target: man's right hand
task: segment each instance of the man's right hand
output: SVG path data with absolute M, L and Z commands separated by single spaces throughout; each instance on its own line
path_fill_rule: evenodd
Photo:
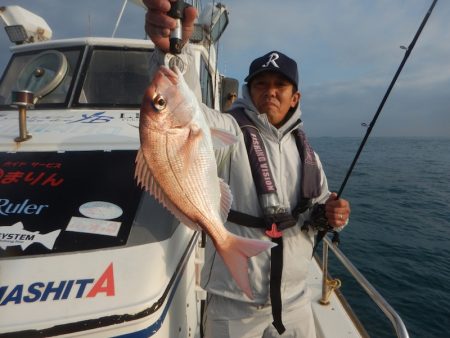
M 142 0 L 148 9 L 146 16 L 145 28 L 146 32 L 157 48 L 165 52 L 169 52 L 170 43 L 169 41 L 170 31 L 176 27 L 176 20 L 166 14 L 170 10 L 172 1 L 166 0 Z M 184 10 L 184 17 L 182 25 L 183 28 L 182 33 L 183 44 L 187 42 L 192 34 L 194 27 L 194 22 L 197 15 L 197 11 L 194 7 L 190 6 Z

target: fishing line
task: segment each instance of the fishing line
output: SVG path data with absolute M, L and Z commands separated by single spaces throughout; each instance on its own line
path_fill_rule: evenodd
M 211 39 L 209 39 L 208 50 L 208 63 L 206 67 L 207 69 L 207 74 L 209 74 L 209 66 L 211 63 L 211 53 L 212 43 Z M 211 92 L 212 102 L 210 103 L 212 107 L 214 106 L 215 96 L 215 83 L 212 83 L 211 86 Z M 214 9 L 216 5 L 214 0 L 212 3 L 211 15 L 210 20 L 210 29 L 212 28 L 214 12 Z M 210 87 L 207 82 L 206 103 L 208 104 L 209 95 Z M 212 82 L 212 75 L 211 77 L 211 82 Z
M 393 78 L 378 108 L 372 120 L 368 126 L 367 124 L 367 130 L 365 135 L 350 166 L 344 179 L 337 195 L 337 199 L 339 199 L 346 185 L 348 180 L 351 175 L 356 163 L 375 124 L 384 106 L 384 105 L 402 70 L 417 41 L 433 10 L 438 0 L 434 0 L 425 16 L 410 45 L 406 48 L 404 57 Z

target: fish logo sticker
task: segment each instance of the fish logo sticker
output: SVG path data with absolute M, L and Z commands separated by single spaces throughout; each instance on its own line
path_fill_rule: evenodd
M 43 245 L 48 249 L 52 250 L 55 242 L 61 231 L 62 230 L 56 230 L 52 232 L 45 234 L 41 234 L 37 231 L 35 232 L 31 232 L 24 229 L 22 222 L 19 222 L 11 226 L 4 226 L 0 227 L 0 248 L 4 250 L 8 247 L 13 246 L 20 246 L 24 250 L 29 246 L 35 243 L 39 243 Z

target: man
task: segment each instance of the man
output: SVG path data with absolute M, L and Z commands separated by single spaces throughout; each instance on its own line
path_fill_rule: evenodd
M 202 105 L 209 126 L 224 129 L 237 136 L 239 142 L 229 148 L 217 151 L 216 156 L 219 176 L 229 184 L 233 195 L 232 210 L 225 225 L 231 232 L 241 236 L 275 241 L 278 245 L 269 252 L 264 252 L 249 260 L 249 273 L 253 299 L 245 297 L 234 281 L 211 243 L 207 242 L 205 263 L 202 273 L 202 285 L 208 292 L 205 314 L 205 336 L 209 338 L 242 337 L 315 337 L 315 329 L 306 279 L 314 242 L 314 232 L 311 228 L 302 230 L 302 224 L 310 219 L 311 206 L 318 203 L 325 204 L 326 216 L 330 225 L 338 229 L 347 224 L 350 212 L 349 202 L 336 198 L 336 194 L 328 191 L 327 181 L 318 156 L 313 152 L 301 130 L 297 63 L 279 51 L 274 51 L 254 60 L 251 64 L 243 91 L 243 98 L 235 101 L 229 114 L 222 114 Z M 169 0 L 143 0 L 149 10 L 146 17 L 146 31 L 158 49 L 151 60 L 153 72 L 163 62 L 164 54 L 169 48 L 169 33 L 175 26 L 175 21 L 166 15 L 171 6 Z M 196 15 L 196 10 L 190 6 L 185 11 L 183 26 L 183 40 L 188 42 Z M 199 85 L 193 70 L 193 62 L 188 62 L 188 68 L 185 78 L 198 94 Z M 190 49 L 187 43 L 183 50 L 189 61 Z

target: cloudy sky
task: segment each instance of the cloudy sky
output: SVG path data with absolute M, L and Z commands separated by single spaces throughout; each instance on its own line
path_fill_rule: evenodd
M 219 45 L 219 62 L 221 71 L 227 76 L 237 78 L 241 84 L 247 73 L 249 63 L 256 57 L 272 50 L 282 51 L 298 61 L 300 68 L 303 118 L 307 132 L 312 136 L 364 136 L 365 130 L 360 124 L 370 122 L 404 55 L 401 45 L 409 46 L 432 1 L 428 0 L 289 0 L 277 1 L 255 0 L 224 0 L 230 12 L 230 24 Z M 440 0 L 437 4 L 381 114 L 372 134 L 376 136 L 431 136 L 450 137 L 450 19 L 450 1 Z M 124 0 L 2 0 L 1 5 L 19 5 L 45 18 L 53 31 L 53 38 L 77 37 L 86 35 L 111 36 L 118 15 Z M 144 9 L 129 4 L 126 8 L 123 20 L 115 36 L 143 38 Z M 0 33 L 0 72 L 5 68 L 9 55 L 9 41 L 2 29 Z

